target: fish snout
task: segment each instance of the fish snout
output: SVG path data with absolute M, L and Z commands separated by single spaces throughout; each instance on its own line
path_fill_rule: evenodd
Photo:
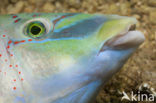
M 110 77 L 112 77 L 112 75 L 119 71 L 126 62 L 131 55 L 137 48 L 140 45 L 144 42 L 145 38 L 143 34 L 139 31 L 134 30 L 130 31 L 132 30 L 125 32 L 121 34 L 115 36 L 107 40 L 102 46 L 100 50 L 98 55 L 96 56 L 94 66 L 94 76 L 95 74 L 98 78 L 102 78 L 103 82 L 105 83 L 105 81 L 109 80 Z

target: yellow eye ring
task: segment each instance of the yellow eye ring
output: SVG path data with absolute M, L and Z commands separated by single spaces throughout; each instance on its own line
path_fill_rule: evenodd
M 25 34 L 26 34 L 31 37 L 33 38 L 37 38 L 42 37 L 45 33 L 46 35 L 46 28 L 42 22 L 38 21 L 35 21 L 31 22 L 28 24 L 27 25 L 25 28 L 25 32 L 24 30 Z
M 23 30 L 23 31 L 25 35 L 30 37 L 33 38 L 37 39 L 42 37 L 46 34 L 48 34 L 53 27 L 53 25 L 49 20 L 42 18 L 37 18 L 30 20 L 25 23 L 23 27 L 24 27 Z

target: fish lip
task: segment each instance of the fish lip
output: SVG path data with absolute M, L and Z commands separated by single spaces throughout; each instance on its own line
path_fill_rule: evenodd
M 135 48 L 137 47 L 144 42 L 145 39 L 144 34 L 139 31 L 135 30 L 135 26 L 136 27 L 134 23 L 133 25 L 131 25 L 127 27 L 129 29 L 127 29 L 113 37 L 109 39 L 105 42 L 104 43 L 101 48 L 99 52 L 101 52 L 109 49 L 122 50 L 128 49 L 131 48 Z

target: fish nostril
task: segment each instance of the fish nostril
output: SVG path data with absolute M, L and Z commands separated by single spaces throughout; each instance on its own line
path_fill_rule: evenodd
M 129 29 L 129 31 L 133 31 L 136 30 L 136 24 L 132 25 L 131 25 Z

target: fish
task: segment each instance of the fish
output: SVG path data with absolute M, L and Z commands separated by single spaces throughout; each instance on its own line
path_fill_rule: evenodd
M 145 40 L 145 38 L 142 32 L 135 30 L 135 26 L 137 22 L 136 18 L 123 16 L 113 15 L 96 14 L 74 13 L 22 13 L 20 14 L 12 14 L 0 15 L 0 103 L 90 103 L 94 101 L 101 87 L 115 74 L 119 71 L 129 58 Z

